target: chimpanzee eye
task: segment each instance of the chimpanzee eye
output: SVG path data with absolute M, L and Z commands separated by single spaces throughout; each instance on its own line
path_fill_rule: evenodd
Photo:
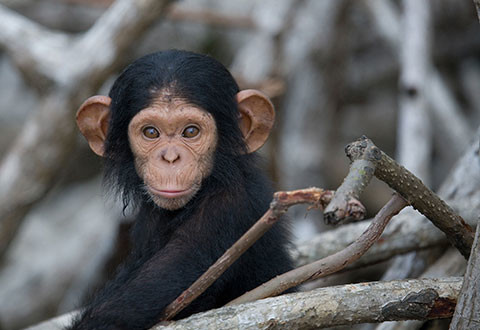
M 188 138 L 192 138 L 198 135 L 199 133 L 199 128 L 195 126 L 189 126 L 183 131 L 182 136 Z
M 145 137 L 146 137 L 150 139 L 154 139 L 158 138 L 160 134 L 158 130 L 154 127 L 150 126 L 146 127 L 142 130 L 142 131 Z

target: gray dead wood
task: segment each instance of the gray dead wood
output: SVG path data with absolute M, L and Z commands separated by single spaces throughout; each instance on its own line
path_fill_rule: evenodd
M 477 225 L 476 235 L 474 244 L 472 248 L 472 252 L 469 260 L 461 291 L 452 321 L 450 327 L 451 330 L 476 330 L 480 329 L 480 225 Z
M 404 11 L 402 29 L 403 27 L 403 37 L 401 43 L 399 94 L 399 111 L 397 137 L 397 161 L 407 168 L 428 185 L 430 181 L 429 175 L 431 171 L 430 164 L 432 149 L 432 140 L 429 114 L 427 110 L 426 94 L 427 83 L 431 65 L 430 61 L 431 55 L 430 16 L 430 6 L 429 1 L 403 0 Z
M 430 78 L 427 84 L 428 87 L 425 96 L 431 108 L 435 125 L 441 128 L 439 131 L 444 135 L 448 135 L 448 139 L 442 139 L 445 143 L 441 146 L 449 145 L 448 151 L 455 160 L 466 148 L 472 132 L 461 110 L 460 106 L 456 101 L 454 96 L 439 72 L 432 66 Z M 400 15 L 392 2 L 380 0 L 365 0 L 363 2 L 371 16 L 374 23 L 377 27 L 376 31 L 387 41 L 396 54 L 401 54 L 400 43 L 402 33 Z M 441 139 L 441 135 L 435 137 Z
M 407 168 L 427 185 L 431 183 L 432 134 L 431 117 L 427 108 L 426 95 L 427 83 L 431 65 L 431 14 L 430 3 L 426 1 L 406 0 L 401 2 L 403 7 L 400 64 L 399 101 L 397 135 L 397 161 Z M 418 252 L 417 251 L 395 257 L 382 277 L 382 280 L 388 280 L 417 277 L 427 266 L 427 256 L 431 254 L 432 250 Z M 419 221 L 423 216 L 411 208 L 401 210 L 415 221 Z M 377 326 L 376 330 L 385 330 L 395 327 L 394 323 L 385 323 Z
M 344 249 L 326 257 L 306 265 L 297 268 L 276 277 L 231 301 L 226 305 L 239 304 L 277 295 L 290 288 L 292 288 L 309 281 L 317 279 L 339 271 L 360 258 L 378 239 L 384 230 L 390 219 L 408 204 L 399 194 L 394 194 L 392 197 L 376 215 L 374 219 L 369 226 L 354 242 Z
M 399 281 L 362 283 L 322 288 L 307 292 L 289 294 L 234 306 L 225 307 L 193 315 L 185 319 L 154 327 L 153 330 L 173 329 L 180 330 L 195 329 L 306 329 L 330 327 L 340 325 L 349 325 L 361 323 L 374 323 L 394 320 L 446 318 L 452 316 L 463 279 L 459 277 L 452 278 L 403 280 Z M 28 328 L 28 330 L 59 330 L 70 323 L 74 314 L 70 313 Z
M 388 259 L 396 255 L 447 243 L 445 236 L 425 219 L 411 219 L 408 214 L 401 212 L 386 229 L 379 241 L 371 247 L 361 259 L 351 266 L 355 267 L 375 263 Z M 439 195 L 470 224 L 476 224 L 480 207 L 480 158 L 479 142 L 480 138 L 480 130 L 476 135 L 475 140 L 455 166 L 446 179 L 439 190 Z M 359 233 L 365 230 L 370 221 L 364 221 L 359 223 L 352 223 L 318 235 L 302 244 L 298 244 L 292 251 L 292 255 L 299 265 L 306 264 L 332 254 L 344 248 L 353 242 Z
M 369 159 L 364 165 L 363 171 L 367 172 L 374 171 L 376 177 L 386 183 L 404 198 L 408 201 L 408 203 L 428 218 L 433 224 L 444 232 L 451 243 L 468 259 L 473 241 L 474 233 L 471 227 L 448 205 L 427 187 L 422 182 L 407 169 L 400 165 L 377 147 L 366 137 L 364 136 L 346 146 L 345 151 L 351 162 L 355 164 L 358 160 Z M 348 185 L 347 179 L 355 179 L 355 177 L 348 177 L 341 185 Z M 341 220 L 335 217 L 335 223 Z M 368 184 L 367 181 L 362 184 Z

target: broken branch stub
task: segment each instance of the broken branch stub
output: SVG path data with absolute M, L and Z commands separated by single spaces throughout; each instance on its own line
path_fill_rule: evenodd
M 345 223 L 354 220 L 362 220 L 366 212 L 361 204 L 357 205 L 355 211 L 350 210 L 349 207 L 352 199 L 357 200 L 366 187 L 375 173 L 376 163 L 381 155 L 380 151 L 376 146 L 366 149 L 364 147 L 364 152 L 358 152 L 348 144 L 345 149 L 345 153 L 356 153 L 356 157 L 352 160 L 348 174 L 341 185 L 336 191 L 331 201 L 325 209 L 324 214 L 324 221 L 328 224 L 337 224 L 341 222 Z
M 438 196 L 422 183 L 422 181 L 375 146 L 371 140 L 364 136 L 349 145 L 346 151 L 349 158 L 353 162 L 357 159 L 363 159 L 363 154 L 372 152 L 380 154 L 375 157 L 370 157 L 369 159 L 376 162 L 375 171 L 375 176 L 386 183 L 393 189 L 406 199 L 412 206 L 424 215 L 437 227 L 445 233 L 449 241 L 468 259 L 474 239 L 474 233 L 471 227 L 442 200 Z

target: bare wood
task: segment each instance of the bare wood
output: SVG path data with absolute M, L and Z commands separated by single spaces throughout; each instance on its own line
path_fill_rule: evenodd
M 239 305 L 224 307 L 193 315 L 185 319 L 173 322 L 165 322 L 152 328 L 154 330 L 174 329 L 178 330 L 217 329 L 261 329 L 265 328 L 286 329 L 315 329 L 340 325 L 349 325 L 361 323 L 373 323 L 397 320 L 446 318 L 452 315 L 462 283 L 462 278 L 458 277 L 451 278 L 402 280 L 398 281 L 361 283 L 323 288 L 310 291 L 290 294 Z M 60 330 L 71 321 L 72 313 L 61 316 L 28 328 L 28 330 Z
M 477 11 L 477 14 L 480 21 L 480 0 L 473 0 Z
M 328 224 L 337 224 L 342 221 L 343 222 L 351 220 L 347 216 L 346 207 L 349 200 L 353 198 L 358 199 L 363 191 L 369 183 L 375 171 L 375 167 L 376 163 L 369 158 L 375 155 L 366 152 L 351 163 L 348 174 L 338 189 L 336 190 L 331 202 L 326 206 L 324 213 L 324 221 Z M 363 214 L 367 211 L 363 210 Z
M 456 248 L 451 247 L 434 263 L 422 274 L 419 276 L 414 275 L 408 278 L 416 277 L 423 278 L 437 278 L 457 276 L 461 276 L 465 273 L 466 263 L 465 259 Z M 420 329 L 425 322 L 426 321 L 410 320 L 409 321 L 393 322 L 387 322 L 379 324 L 374 330 L 413 330 Z M 424 254 L 431 254 L 431 251 L 424 251 Z M 423 259 L 417 257 L 416 260 Z M 407 269 L 407 273 L 411 270 Z
M 378 241 L 361 258 L 345 268 L 345 270 L 351 270 L 389 260 L 390 258 L 410 252 L 448 244 L 445 235 L 434 227 L 428 220 L 424 219 L 419 223 L 412 226 L 410 220 L 409 215 L 400 213 L 396 216 L 394 221 L 388 226 Z M 368 220 L 357 223 L 348 224 L 332 230 L 319 234 L 312 239 L 296 246 L 291 252 L 298 266 L 313 262 L 343 249 L 350 244 L 356 239 L 356 233 L 364 231 L 372 221 Z
M 473 229 L 442 200 L 409 171 L 378 149 L 380 156 L 376 167 L 375 176 L 386 183 L 406 199 L 412 206 L 423 214 L 436 226 L 446 234 L 450 242 L 459 249 L 459 251 L 468 259 L 474 236 Z M 377 148 L 367 137 L 363 137 L 358 140 L 348 145 L 346 149 L 347 156 L 353 161 L 363 152 L 370 152 L 371 148 Z
M 450 327 L 451 330 L 476 330 L 480 329 L 480 249 L 480 221 L 477 226 L 475 240 L 472 248 L 472 252 L 468 263 L 461 291 L 459 296 L 458 301 Z
M 403 36 L 401 45 L 399 93 L 399 105 L 397 139 L 397 161 L 407 168 L 420 179 L 428 184 L 430 180 L 430 162 L 432 150 L 432 135 L 429 115 L 426 102 L 426 86 L 431 67 L 430 56 L 431 37 L 430 32 L 430 3 L 427 1 L 403 0 L 404 9 L 403 22 Z
M 228 303 L 227 305 L 239 304 L 277 295 L 286 290 L 301 284 L 307 281 L 323 277 L 338 271 L 360 258 L 372 245 L 379 237 L 387 224 L 391 218 L 407 205 L 407 202 L 396 193 L 390 200 L 378 213 L 373 221 L 364 233 L 353 243 L 345 249 L 325 258 L 303 266 L 278 276 Z
M 0 5 L 0 43 L 7 51 L 16 64 L 24 74 L 35 79 L 29 79 L 30 82 L 35 81 L 34 85 L 43 84 L 42 89 L 45 90 L 53 85 L 60 85 L 74 89 L 86 82 L 80 80 L 93 81 L 97 80 L 94 74 L 99 74 L 104 78 L 106 69 L 118 60 L 118 54 L 131 44 L 161 13 L 170 1 L 161 1 L 143 0 L 139 1 L 125 0 L 117 0 L 110 7 L 87 32 L 78 37 L 71 36 L 49 30 Z
M 52 80 L 51 73 L 45 75 L 43 71 L 47 71 L 51 68 L 52 62 L 58 61 L 59 50 L 67 47 L 70 39 L 68 35 L 50 30 L 18 14 L 2 5 L 0 5 L 0 44 L 24 75 L 31 81 L 38 79 L 37 86 L 42 89 L 52 86 Z M 57 70 L 61 66 L 56 62 Z
M 27 330 L 64 330 L 67 326 L 71 325 L 71 324 L 75 317 L 78 317 L 79 313 L 78 311 L 72 311 L 74 312 L 67 313 L 42 322 L 24 329 Z
M 211 10 L 192 10 L 175 5 L 172 5 L 168 11 L 168 19 L 180 21 L 196 22 L 213 26 L 224 27 L 230 27 L 251 29 L 256 28 L 255 22 L 249 16 L 241 17 L 243 16 L 228 15 L 215 12 Z
M 184 292 L 165 308 L 161 319 L 168 320 L 172 318 L 187 306 L 210 286 L 217 279 L 250 247 L 267 231 L 273 226 L 288 209 L 288 207 L 301 203 L 309 203 L 316 207 L 324 208 L 331 199 L 333 192 L 323 190 L 316 187 L 288 192 L 276 192 L 269 209 L 243 236 L 216 261 L 213 265 Z
M 407 168 L 415 175 L 428 185 L 431 181 L 431 164 L 433 141 L 432 137 L 431 116 L 427 108 L 426 95 L 427 81 L 430 73 L 431 63 L 431 18 L 430 1 L 403 0 L 401 4 L 403 9 L 402 24 L 402 34 L 400 48 L 400 73 L 398 91 L 398 100 L 399 104 L 397 122 L 396 160 Z M 418 277 L 427 266 L 427 256 L 435 253 L 439 249 L 431 249 L 427 251 L 417 251 L 395 257 L 390 264 L 386 272 L 382 275 L 381 280 L 387 280 Z M 419 221 L 423 216 L 410 207 L 401 211 L 408 212 L 413 221 Z M 378 325 L 377 330 L 385 330 L 396 327 L 395 323 Z
M 174 329 L 207 329 L 211 328 L 224 329 L 260 329 L 264 328 L 287 329 L 315 329 L 343 325 L 349 325 L 361 323 L 374 323 L 395 320 L 444 318 L 452 315 L 461 283 L 461 278 L 446 278 L 442 279 L 406 280 L 399 281 L 363 283 L 323 288 L 307 292 L 284 295 L 278 297 L 265 299 L 251 303 L 225 307 L 192 316 L 184 320 L 177 321 L 164 326 L 157 326 L 153 330 Z
M 447 244 L 446 236 L 425 218 L 412 220 L 408 214 L 400 212 L 386 229 L 378 242 L 369 249 L 362 258 L 347 268 L 353 268 L 375 263 L 389 259 L 393 256 L 411 251 Z M 439 195 L 450 205 L 470 224 L 476 224 L 478 217 L 478 209 L 480 209 L 480 172 L 479 131 L 476 136 L 475 140 L 447 177 L 439 190 Z M 356 239 L 356 233 L 364 231 L 369 224 L 370 220 L 348 224 L 320 234 L 310 240 L 296 246 L 292 253 L 298 265 L 303 265 L 325 257 L 346 247 Z
M 448 152 L 463 152 L 466 148 L 472 133 L 465 117 L 462 113 L 461 108 L 442 77 L 436 68 L 432 67 L 431 74 L 425 96 L 432 109 L 436 125 L 443 129 L 440 131 L 448 135 L 447 142 L 451 145 Z M 395 54 L 401 54 L 400 43 L 402 33 L 401 29 L 400 16 L 394 4 L 388 1 L 378 0 L 364 0 L 363 3 L 368 11 L 381 36 L 389 43 Z
M 455 248 L 451 247 L 439 258 L 432 265 L 427 268 L 425 272 L 420 275 L 420 278 L 436 278 L 440 277 L 463 276 L 465 273 L 467 263 L 465 259 Z

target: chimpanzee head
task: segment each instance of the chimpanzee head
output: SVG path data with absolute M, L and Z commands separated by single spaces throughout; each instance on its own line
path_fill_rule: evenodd
M 170 50 L 147 55 L 137 60 L 127 67 L 116 80 L 108 96 L 94 96 L 85 101 L 77 112 L 77 124 L 94 152 L 105 157 L 106 175 L 123 193 L 125 204 L 132 197 L 145 194 L 159 207 L 170 210 L 175 210 L 184 207 L 200 189 L 205 178 L 220 171 L 228 171 L 224 159 L 232 160 L 259 149 L 267 138 L 274 121 L 274 109 L 269 99 L 259 91 L 253 90 L 240 91 L 234 79 L 225 67 L 211 57 L 184 51 Z

